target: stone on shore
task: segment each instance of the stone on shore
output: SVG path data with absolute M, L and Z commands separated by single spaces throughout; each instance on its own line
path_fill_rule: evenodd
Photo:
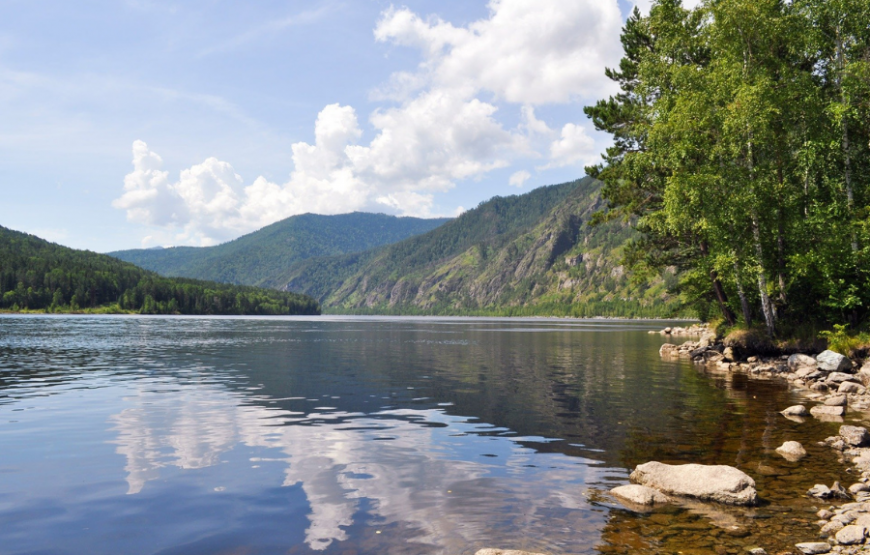
M 846 396 L 842 394 L 833 395 L 824 401 L 824 406 L 842 407 L 846 406 L 848 401 Z
M 810 369 L 814 372 L 817 368 L 817 363 L 815 359 L 809 356 L 801 354 L 794 354 L 789 357 L 787 361 L 787 365 L 792 372 L 796 372 L 805 369 Z
M 828 372 L 846 372 L 851 371 L 851 361 L 843 355 L 829 350 L 827 350 L 816 356 L 816 361 L 819 369 Z
M 825 382 L 830 385 L 838 385 L 848 381 L 853 381 L 858 379 L 856 376 L 842 372 L 831 372 L 826 378 Z
M 799 442 L 793 441 L 786 441 L 783 445 L 776 449 L 777 452 L 787 460 L 793 462 L 800 460 L 807 455 L 807 454 L 804 448 Z
M 821 542 L 808 542 L 806 543 L 801 543 L 794 545 L 798 550 L 805 555 L 819 555 L 828 553 L 832 550 L 829 544 Z
M 841 499 L 849 499 L 850 497 L 847 491 L 838 482 L 834 482 L 833 486 L 830 488 L 822 484 L 817 484 L 806 493 L 811 496 L 822 499 L 840 498 Z
M 632 482 L 659 490 L 665 494 L 690 497 L 702 500 L 737 505 L 754 505 L 757 501 L 757 494 L 754 480 L 743 472 L 735 468 L 723 465 L 711 466 L 694 464 L 678 465 L 669 465 L 654 461 L 639 465 L 630 476 Z
M 866 428 L 856 426 L 844 425 L 839 428 L 839 435 L 850 445 L 856 447 L 860 447 L 870 443 L 870 435 Z
M 824 417 L 829 416 L 842 417 L 845 413 L 845 408 L 842 406 L 833 406 L 819 405 L 811 408 L 810 413 L 815 417 Z
M 867 389 L 863 386 L 854 382 L 848 381 L 841 383 L 838 389 L 838 393 L 843 394 L 852 394 L 850 393 L 863 394 Z
M 679 348 L 677 345 L 670 343 L 666 343 L 661 346 L 660 351 L 660 357 L 674 357 L 679 355 Z
M 648 506 L 659 504 L 667 503 L 671 500 L 658 490 L 642 485 L 633 484 L 613 488 L 610 493 L 622 499 L 637 505 Z
M 809 412 L 804 405 L 796 405 L 787 408 L 781 412 L 782 415 L 787 416 L 796 416 L 800 417 L 809 415 Z
M 837 542 L 842 545 L 850 545 L 863 544 L 867 530 L 862 526 L 852 525 L 848 525 L 838 532 L 837 532 L 835 537 Z
M 475 555 L 544 555 L 539 553 L 535 553 L 517 550 L 505 550 L 489 548 L 485 548 L 477 551 Z
M 857 376 L 865 386 L 870 385 L 870 360 L 869 360 L 863 364 L 862 368 L 858 371 Z

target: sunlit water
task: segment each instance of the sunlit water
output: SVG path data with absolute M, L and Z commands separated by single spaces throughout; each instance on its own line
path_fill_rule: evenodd
M 836 432 L 837 424 L 789 422 L 776 413 L 796 400 L 783 385 L 707 375 L 686 363 L 659 360 L 662 337 L 646 333 L 662 323 L 615 321 L 355 318 L 0 317 L 0 553 L 179 553 L 470 554 L 485 546 L 554 553 L 739 553 L 752 545 L 779 548 L 796 539 L 814 539 L 814 504 L 800 495 L 813 483 L 849 479 L 830 452 L 812 443 Z M 706 507 L 667 508 L 647 515 L 625 511 L 605 492 L 627 482 L 629 468 L 649 460 L 736 465 L 755 477 L 765 504 L 748 512 Z M 804 463 L 788 463 L 772 451 L 787 439 L 801 440 L 811 453 Z

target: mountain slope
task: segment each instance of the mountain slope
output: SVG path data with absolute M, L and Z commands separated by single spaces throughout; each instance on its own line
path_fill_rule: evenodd
M 114 252 L 110 255 L 166 276 L 176 276 L 247 285 L 268 285 L 276 282 L 277 277 L 295 262 L 318 256 L 338 255 L 368 250 L 379 246 L 397 242 L 412 236 L 427 232 L 445 223 L 450 219 L 424 219 L 355 212 L 350 214 L 330 216 L 307 214 L 291 217 L 227 243 L 212 247 L 178 247 L 166 249 L 131 250 Z
M 586 177 L 576 182 L 537 189 L 522 196 L 492 199 L 432 232 L 364 253 L 306 260 L 296 264 L 284 275 L 284 289 L 307 293 L 320 300 L 327 312 L 351 312 L 454 314 L 521 314 L 645 316 L 662 316 L 674 311 L 675 303 L 666 293 L 665 279 L 632 285 L 619 262 L 625 243 L 634 235 L 628 226 L 616 222 L 590 228 L 588 222 L 593 213 L 604 207 L 599 194 L 601 183 Z
M 31 235 L 0 227 L 0 310 L 45 310 L 56 312 L 102 309 L 111 312 L 169 313 L 194 314 L 319 314 L 319 304 L 309 297 L 292 293 L 191 280 L 166 278 L 109 256 L 60 246 Z

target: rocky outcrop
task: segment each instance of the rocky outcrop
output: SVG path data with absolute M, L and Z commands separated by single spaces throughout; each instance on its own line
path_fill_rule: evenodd
M 754 480 L 738 469 L 727 466 L 710 466 L 694 464 L 678 465 L 670 465 L 657 462 L 651 462 L 637 466 L 630 478 L 633 483 L 650 487 L 668 495 L 683 496 L 708 501 L 737 505 L 754 505 L 758 500 Z

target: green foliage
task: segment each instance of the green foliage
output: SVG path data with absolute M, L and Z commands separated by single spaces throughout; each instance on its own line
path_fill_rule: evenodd
M 363 251 L 402 240 L 431 230 L 445 223 L 448 219 L 424 219 L 355 212 L 350 214 L 331 216 L 308 214 L 291 217 L 224 244 L 212 247 L 177 247 L 165 249 L 132 250 L 115 252 L 110 255 L 169 277 L 183 277 L 238 284 L 271 287 L 280 286 L 280 277 L 293 263 L 313 257 L 338 255 Z
M 602 220 L 620 218 L 632 221 L 640 236 L 625 258 L 636 275 L 675 267 L 680 278 L 677 290 L 704 318 L 717 314 L 729 325 L 763 323 L 769 336 L 808 320 L 818 328 L 845 321 L 856 327 L 870 319 L 870 220 L 870 68 L 870 4 L 865 0 L 706 0 L 697 9 L 685 10 L 679 0 L 655 0 L 648 17 L 634 11 L 623 31 L 624 58 L 619 69 L 606 72 L 620 87 L 620 94 L 585 109 L 598 129 L 614 135 L 614 146 L 605 153 L 603 163 L 587 171 L 605 182 L 603 193 L 609 208 Z
M 818 335 L 822 338 L 827 340 L 829 349 L 849 357 L 855 351 L 862 347 L 870 344 L 870 334 L 866 333 L 850 333 L 846 325 L 834 325 L 833 331 L 823 331 Z
M 138 312 L 145 314 L 245 314 L 268 315 L 319 314 L 319 304 L 309 297 L 292 293 L 192 280 L 165 278 L 109 256 L 66 248 L 29 235 L 0 227 L 0 310 L 65 312 L 80 311 Z

